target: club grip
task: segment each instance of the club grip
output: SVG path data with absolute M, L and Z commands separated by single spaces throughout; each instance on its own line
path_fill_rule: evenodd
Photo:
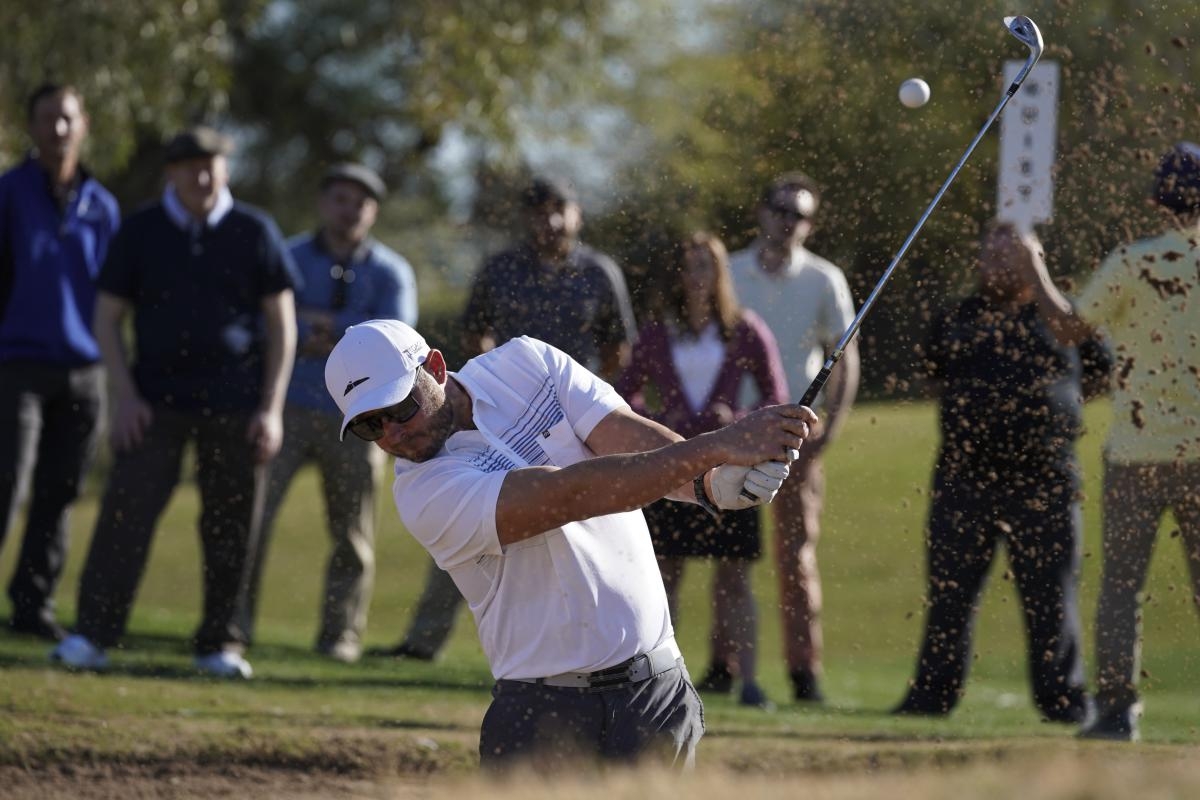
M 808 388 L 803 396 L 799 401 L 799 405 L 811 407 L 815 401 L 817 396 L 823 388 L 831 372 L 831 366 L 823 366 Z

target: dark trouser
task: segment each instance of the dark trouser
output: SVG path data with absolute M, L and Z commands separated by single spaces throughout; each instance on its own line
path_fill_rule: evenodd
M 1027 634 L 1029 667 L 1035 704 L 1047 720 L 1082 721 L 1087 703 L 1081 652 L 1077 589 L 1081 536 L 1081 515 L 1069 478 L 1038 475 L 1031 479 L 1009 475 L 1004 483 L 979 489 L 972 478 L 950 481 L 939 475 L 935 480 L 928 535 L 929 610 L 915 678 L 905 704 L 929 712 L 949 712 L 963 694 L 971 657 L 971 636 L 978 603 L 998 542 L 1005 542 L 1022 607 Z
M 284 415 L 284 438 L 282 449 L 269 466 L 265 498 L 259 535 L 247 568 L 247 583 L 238 613 L 238 625 L 252 640 L 263 568 L 278 510 L 297 471 L 309 460 L 317 462 L 322 477 L 328 527 L 334 545 L 327 566 L 322 608 L 322 622 L 316 645 L 318 650 L 327 651 L 343 640 L 360 644 L 366 625 L 374 574 L 374 531 L 375 467 L 383 453 L 373 444 L 351 436 L 339 442 L 340 416 L 288 405 Z
M 53 596 L 65 562 L 68 537 L 68 511 L 78 494 L 94 455 L 104 399 L 104 374 L 99 364 L 74 368 L 26 362 L 0 362 L 0 546 L 13 522 L 19 498 L 28 492 L 29 500 L 25 533 L 17 566 L 8 588 L 14 623 L 54 619 Z
M 1140 670 L 1141 642 L 1141 615 L 1139 594 L 1143 589 L 1161 517 L 1167 508 L 1173 509 L 1191 577 L 1193 598 L 1200 606 L 1200 461 L 1130 464 L 1106 462 L 1104 479 L 1103 570 L 1096 620 L 1097 702 L 1102 715 L 1121 713 L 1138 701 L 1137 682 Z
M 203 415 L 155 408 L 152 422 L 139 446 L 116 455 L 80 584 L 76 630 L 101 648 L 115 645 L 123 635 L 158 520 L 179 480 L 184 447 L 190 441 L 195 441 L 197 478 L 201 504 L 199 527 L 202 544 L 204 597 L 202 621 L 193 638 L 197 656 L 240 647 L 246 640 L 233 618 L 265 470 L 255 463 L 253 446 L 247 441 L 248 413 Z
M 508 680 L 496 681 L 492 700 L 481 727 L 480 747 L 481 767 L 498 771 L 516 766 L 530 766 L 540 772 L 560 772 L 580 762 L 594 761 L 656 763 L 684 769 L 694 766 L 696 745 L 705 731 L 703 705 L 680 658 L 678 666 L 645 681 L 606 689 L 563 688 Z
M 449 574 L 437 567 L 436 563 L 430 558 L 424 587 L 408 629 L 402 641 L 403 646 L 415 652 L 432 658 L 438 655 L 448 640 L 459 610 L 464 603 L 461 593 Z

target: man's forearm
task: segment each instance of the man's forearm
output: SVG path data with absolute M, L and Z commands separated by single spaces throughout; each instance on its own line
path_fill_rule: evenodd
M 502 544 L 518 541 L 573 521 L 638 509 L 671 493 L 690 491 L 693 479 L 726 459 L 710 435 L 705 434 L 689 440 L 676 442 L 652 451 L 601 456 L 558 469 L 546 468 L 529 468 L 509 472 L 497 506 L 498 527 Z M 528 498 L 545 498 L 550 502 L 539 510 L 536 522 L 526 520 L 517 504 Z
M 826 386 L 824 424 L 819 440 L 820 446 L 825 446 L 836 437 L 844 425 L 857 394 L 861 373 L 861 361 L 857 343 L 852 341 L 847 347 L 841 359 L 832 372 L 829 382 Z
M 281 413 L 295 357 L 296 341 L 295 309 L 290 290 L 265 299 L 263 303 L 266 320 L 266 346 L 262 395 L 260 406 L 262 410 Z

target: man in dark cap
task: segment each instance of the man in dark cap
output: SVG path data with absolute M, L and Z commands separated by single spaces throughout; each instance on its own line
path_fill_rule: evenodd
M 1141 707 L 1136 684 L 1140 673 L 1141 625 L 1140 601 L 1160 520 L 1168 508 L 1174 512 L 1191 577 L 1193 597 L 1200 598 L 1200 440 L 1195 422 L 1200 418 L 1200 372 L 1196 354 L 1197 317 L 1193 299 L 1200 286 L 1200 145 L 1182 141 L 1161 157 L 1151 195 L 1168 214 L 1169 228 L 1162 234 L 1119 247 L 1104 260 L 1073 303 L 1059 292 L 1039 258 L 1021 276 L 1034 290 L 1040 312 L 1059 341 L 1067 345 L 1081 342 L 1098 330 L 1111 341 L 1118 357 L 1117 378 L 1113 391 L 1113 417 L 1104 452 L 1103 525 L 1103 570 L 1096 618 L 1097 718 L 1081 730 L 1081 737 L 1127 741 L 1138 739 Z
M 258 546 L 252 555 L 245 592 L 239 605 L 239 623 L 252 638 L 263 568 L 276 514 L 294 475 L 305 462 L 315 461 L 320 469 L 333 550 L 327 565 L 321 626 L 316 641 L 316 651 L 343 662 L 359 659 L 373 585 L 375 482 L 382 451 L 361 440 L 338 441 L 340 413 L 324 387 L 324 362 L 347 328 L 370 319 L 395 319 L 415 326 L 417 318 L 417 289 L 413 269 L 403 257 L 369 235 L 387 190 L 381 178 L 365 165 L 348 163 L 331 166 L 321 179 L 317 199 L 318 230 L 292 238 L 288 245 L 303 281 L 297 293 L 298 352 L 284 412 L 284 445 L 271 465 Z
M 636 330 L 632 307 L 623 273 L 610 257 L 579 242 L 584 217 L 572 184 L 556 177 L 534 177 L 520 193 L 523 239 L 513 247 L 488 258 L 475 277 L 463 318 L 464 346 L 468 358 L 486 352 L 514 338 L 526 334 L 557 347 L 602 378 L 614 382 L 627 359 Z M 424 591 L 408 633 L 397 647 L 375 653 L 429 660 L 439 652 L 450 633 L 462 597 L 446 573 L 431 564 Z
M 0 177 L 0 544 L 14 519 L 18 496 L 27 492 L 29 498 L 24 537 L 8 593 L 12 603 L 10 630 L 56 640 L 66 635 L 54 616 L 54 595 L 66 558 L 69 508 L 77 496 L 95 450 L 104 398 L 103 372 L 91 326 L 98 272 L 120 220 L 114 197 L 79 164 L 89 124 L 81 95 L 72 87 L 47 83 L 34 91 L 28 100 L 28 123 L 33 149 L 23 162 Z
M 108 665 L 106 649 L 120 642 L 159 518 L 178 482 L 185 445 L 194 442 L 201 509 L 199 528 L 203 549 L 204 617 L 194 636 L 195 667 L 202 673 L 225 678 L 249 678 L 252 670 L 242 653 L 247 639 L 234 622 L 235 606 L 255 522 L 256 499 L 265 482 L 265 465 L 281 447 L 283 402 L 295 352 L 294 265 L 274 221 L 262 211 L 234 200 L 228 189 L 229 138 L 203 126 L 179 133 L 166 145 L 166 187 L 161 198 L 125 219 L 100 273 L 94 329 L 115 401 L 110 432 L 115 457 L 80 584 L 76 630 L 50 654 L 67 667 L 100 670 Z M 132 315 L 136 360 L 131 366 L 121 335 L 123 319 Z

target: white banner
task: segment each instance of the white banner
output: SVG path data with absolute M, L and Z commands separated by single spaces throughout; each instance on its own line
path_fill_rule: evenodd
M 1050 221 L 1053 210 L 1053 170 L 1055 158 L 1057 103 L 1059 80 L 1059 65 L 1052 61 L 1042 61 L 1036 65 L 1005 109 L 1001 120 L 997 214 L 999 219 L 1012 222 L 1023 231 L 1031 231 L 1035 223 Z M 1006 61 L 1004 73 L 1005 86 L 1010 86 L 1025 61 Z

